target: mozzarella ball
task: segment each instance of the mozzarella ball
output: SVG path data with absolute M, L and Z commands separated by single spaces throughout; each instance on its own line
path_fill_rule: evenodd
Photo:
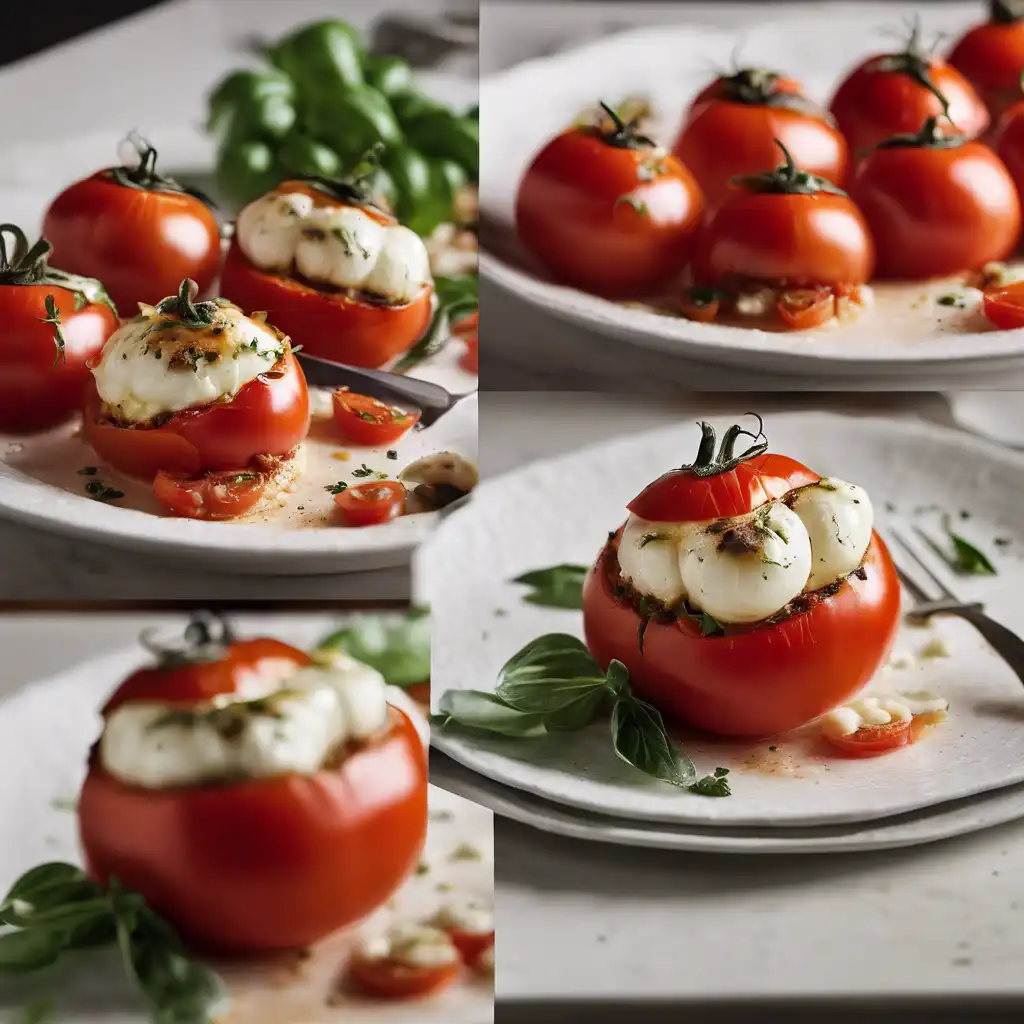
M 295 255 L 295 263 L 299 272 L 312 282 L 327 283 L 338 288 L 361 288 L 378 260 L 383 248 L 387 229 L 360 209 L 349 206 L 325 206 L 313 210 L 303 221 Z
M 860 566 L 871 539 L 873 523 L 873 510 L 869 496 L 863 488 L 834 478 L 824 478 L 816 483 L 800 488 L 790 502 L 793 512 L 798 516 L 810 538 L 812 556 L 811 572 L 806 584 L 806 591 L 817 590 L 848 574 Z
M 363 289 L 367 292 L 398 303 L 411 301 L 431 278 L 428 251 L 422 239 L 410 229 L 399 224 L 387 229 L 383 248 L 375 265 L 363 284 Z
M 385 679 L 377 670 L 341 652 L 336 652 L 329 667 L 316 666 L 300 669 L 288 682 L 289 687 L 304 689 L 328 688 L 336 695 L 343 718 L 345 731 L 348 736 L 355 739 L 365 738 L 379 731 L 387 721 L 388 708 Z
M 720 521 L 690 535 L 680 556 L 681 577 L 690 605 L 724 623 L 743 623 L 759 621 L 779 611 L 802 592 L 810 570 L 811 548 L 807 532 L 797 515 L 780 502 L 772 502 L 748 516 L 728 521 L 725 529 Z
M 97 365 L 92 370 L 100 397 L 119 421 L 146 422 L 158 416 L 209 404 L 233 396 L 246 384 L 271 368 L 280 356 L 284 342 L 264 324 L 248 319 L 236 306 L 219 307 L 212 326 L 201 328 L 180 328 L 153 309 L 126 323 L 106 341 Z
M 620 538 L 618 557 L 621 576 L 642 594 L 651 596 L 670 606 L 677 604 L 686 594 L 681 573 L 678 542 L 681 528 L 676 524 L 651 522 L 630 514 Z
M 235 236 L 243 253 L 254 264 L 263 270 L 288 272 L 293 266 L 304 218 L 313 211 L 313 198 L 303 193 L 272 193 L 259 198 L 242 209 L 237 218 Z

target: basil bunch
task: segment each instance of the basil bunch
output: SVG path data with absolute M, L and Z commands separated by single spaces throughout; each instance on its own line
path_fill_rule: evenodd
M 187 957 L 171 927 L 148 907 L 141 895 L 125 888 L 112 878 L 107 891 L 87 878 L 79 867 L 54 861 L 35 867 L 18 878 L 0 905 L 0 973 L 28 973 L 54 964 L 64 953 L 110 946 L 118 948 L 128 978 L 147 1001 L 153 1024 L 208 1024 L 215 1006 L 224 1002 L 227 994 L 219 977 L 203 965 Z

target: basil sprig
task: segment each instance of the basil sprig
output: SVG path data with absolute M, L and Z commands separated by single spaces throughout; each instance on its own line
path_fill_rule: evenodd
M 951 562 L 956 571 L 964 574 L 979 575 L 996 575 L 997 571 L 989 558 L 979 549 L 962 537 L 947 528 L 948 535 L 953 546 L 954 556 Z
M 78 866 L 54 861 L 31 869 L 16 881 L 0 905 L 0 973 L 28 973 L 54 964 L 64 953 L 107 946 L 118 948 L 127 976 L 147 1002 L 153 1024 L 208 1024 L 214 1008 L 225 1001 L 226 992 L 220 978 L 205 966 L 187 957 L 171 927 L 148 907 L 141 895 L 124 887 L 112 877 L 107 891 L 87 878 Z
M 604 713 L 610 713 L 612 747 L 619 758 L 648 776 L 701 795 L 722 796 L 729 792 L 710 792 L 705 779 L 698 783 L 696 770 L 690 758 L 670 739 L 659 711 L 635 695 L 630 686 L 627 668 L 615 659 L 603 673 L 581 640 L 566 634 L 546 634 L 530 642 L 507 662 L 500 672 L 496 691 L 450 690 L 442 695 L 434 724 L 443 728 L 454 726 L 516 738 L 529 738 L 557 732 L 581 730 Z
M 326 653 L 339 650 L 379 671 L 390 685 L 406 688 L 429 681 L 431 668 L 430 657 L 430 633 L 429 612 L 425 609 L 416 609 L 398 618 L 370 614 L 355 617 L 320 642 L 317 649 Z
M 478 278 L 474 273 L 456 276 L 438 276 L 434 278 L 435 308 L 431 321 L 424 335 L 391 367 L 391 372 L 404 373 L 424 360 L 440 352 L 448 342 L 452 325 L 478 310 Z
M 562 564 L 530 571 L 514 578 L 511 582 L 525 585 L 533 589 L 522 597 L 525 602 L 541 606 L 577 610 L 582 609 L 582 586 L 589 567 L 575 564 Z

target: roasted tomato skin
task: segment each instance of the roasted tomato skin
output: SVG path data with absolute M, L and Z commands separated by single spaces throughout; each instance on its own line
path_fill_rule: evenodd
M 609 145 L 596 130 L 575 127 L 555 137 L 534 158 L 519 185 L 515 210 L 516 230 L 525 248 L 563 283 L 610 298 L 645 294 L 678 275 L 691 256 L 693 237 L 704 210 L 704 198 L 691 172 L 673 155 L 654 158 L 651 149 L 635 149 Z M 653 162 L 663 170 L 644 181 L 641 167 Z
M 672 718 L 712 734 L 727 736 L 764 736 L 797 728 L 851 698 L 870 680 L 886 659 L 898 629 L 900 595 L 896 571 L 881 539 L 874 534 L 863 563 L 866 579 L 850 576 L 832 594 L 813 599 L 809 608 L 778 623 L 729 630 L 726 636 L 705 637 L 697 624 L 684 618 L 667 624 L 651 620 L 645 630 L 642 654 L 637 643 L 641 618 L 628 601 L 613 590 L 618 578 L 617 534 L 607 544 L 584 581 L 583 609 L 586 644 L 602 669 L 616 658 L 626 666 L 634 692 Z
M 108 168 L 68 187 L 53 202 L 44 219 L 44 233 L 54 246 L 53 263 L 62 269 L 101 279 L 123 316 L 133 316 L 139 302 L 154 304 L 175 293 L 184 277 L 196 280 L 201 296 L 208 293 L 218 273 L 221 255 L 219 228 L 211 211 L 200 199 L 186 193 L 128 187 L 117 182 Z
M 908 146 L 885 146 L 875 149 L 859 167 L 850 190 L 869 225 L 878 255 L 877 276 L 892 279 L 929 279 L 977 269 L 990 261 L 1002 260 L 1015 249 L 1021 233 L 1020 201 L 1010 173 L 996 154 L 982 143 L 970 141 L 954 147 Z
M 875 248 L 865 220 L 853 202 L 846 196 L 828 193 L 802 194 L 774 194 L 737 189 L 719 206 L 710 213 L 698 236 L 692 270 L 695 283 L 705 286 L 728 286 L 744 279 L 797 286 L 864 284 L 871 278 L 875 264 Z
M 249 262 L 237 242 L 233 241 L 226 258 L 221 278 L 220 292 L 244 309 L 266 311 L 270 322 L 290 336 L 291 340 L 312 355 L 360 367 L 377 368 L 404 352 L 424 333 L 430 321 L 433 289 L 428 285 L 411 301 L 402 305 L 390 305 L 372 302 L 340 292 L 326 291 L 294 278 L 265 272 Z
M 255 456 L 289 456 L 307 435 L 311 416 L 306 379 L 293 353 L 289 349 L 273 368 L 273 374 L 264 374 L 244 385 L 230 401 L 215 403 L 177 413 L 159 427 L 123 426 L 106 416 L 94 381 L 88 386 L 85 397 L 84 434 L 99 456 L 127 475 L 151 481 L 159 471 L 190 477 L 208 470 L 229 470 L 247 467 Z
M 112 876 L 139 893 L 197 950 L 228 954 L 303 948 L 360 919 L 382 904 L 415 867 L 425 838 L 427 819 L 427 765 L 420 738 L 409 718 L 392 707 L 392 724 L 387 734 L 347 754 L 339 764 L 307 777 L 295 774 L 229 784 L 155 791 L 125 785 L 104 772 L 94 757 L 78 805 L 80 835 L 89 876 L 104 885 Z
M 937 96 L 907 73 L 878 69 L 887 56 L 875 56 L 858 66 L 838 87 L 831 104 L 831 112 L 848 143 L 854 160 L 860 160 L 877 145 L 893 135 L 916 132 L 928 117 L 942 118 L 942 105 Z M 955 128 L 949 128 L 974 138 L 984 133 L 989 123 L 989 116 L 984 104 L 971 85 L 957 70 L 938 58 L 931 58 L 928 63 L 932 79 L 949 104 L 949 114 Z
M 843 136 L 825 117 L 785 107 L 731 101 L 722 95 L 724 80 L 720 79 L 704 90 L 691 107 L 673 145 L 673 151 L 692 172 L 712 207 L 722 202 L 732 190 L 732 179 L 738 175 L 754 174 L 770 169 L 778 162 L 777 140 L 783 144 L 802 168 L 841 187 L 848 177 L 849 159 L 847 144 Z M 799 86 L 790 79 L 775 87 L 780 92 L 800 93 Z
M 981 97 L 993 119 L 999 117 L 1003 111 L 1019 97 L 1021 76 L 1024 71 L 1024 20 L 1017 18 L 1002 21 L 993 18 L 968 30 L 958 41 L 948 56 L 948 62 L 969 81 Z
M 76 310 L 76 296 L 72 291 L 52 285 L 0 285 L 0 317 L 4 341 L 0 349 L 0 431 L 17 434 L 36 433 L 56 426 L 70 419 L 81 407 L 82 398 L 92 379 L 87 363 L 99 354 L 105 341 L 117 328 L 117 318 L 109 307 L 101 303 L 89 303 Z M 41 321 L 47 316 L 45 301 L 48 294 L 53 296 L 65 342 L 64 355 L 56 360 L 55 331 L 53 325 Z

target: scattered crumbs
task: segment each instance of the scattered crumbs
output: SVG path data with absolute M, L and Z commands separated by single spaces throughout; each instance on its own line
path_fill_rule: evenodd
M 994 877 L 998 877 L 1000 873 L 999 870 L 993 870 L 992 872 L 992 876 Z
M 1011 538 L 1007 537 L 995 537 L 993 543 L 998 547 L 1008 547 L 1011 543 Z
M 918 657 L 922 659 L 933 659 L 950 657 L 950 652 L 948 647 L 941 638 L 935 637 L 930 640 L 918 653 Z
M 452 883 L 445 881 L 443 881 L 436 884 L 435 889 L 437 892 L 446 893 L 453 891 L 454 887 Z
M 386 451 L 386 458 L 393 460 L 398 460 L 398 452 L 392 449 Z
M 607 940 L 607 936 L 603 934 L 598 934 L 596 937 L 598 943 L 605 943 Z
M 453 820 L 454 816 L 453 812 L 447 809 L 442 809 L 434 811 L 433 810 L 428 813 L 428 820 L 438 822 Z
M 895 513 L 897 509 L 895 504 L 887 501 L 885 505 L 886 512 Z
M 63 797 L 55 797 L 50 802 L 50 807 L 54 810 L 65 812 L 77 812 L 77 801 L 75 798 Z
M 951 962 L 953 966 L 971 966 L 974 960 L 970 957 L 956 957 Z
M 479 848 L 468 842 L 462 842 L 455 847 L 448 859 L 453 862 L 462 861 L 481 861 L 485 858 Z
M 971 514 L 969 510 L 963 510 L 963 509 L 959 511 L 959 516 L 961 520 L 968 520 L 971 518 Z
M 486 642 L 489 640 L 490 634 L 488 631 L 483 631 L 481 634 L 481 641 Z
M 494 617 L 505 617 L 508 615 L 508 611 L 503 608 L 496 608 L 493 613 Z
M 332 454 L 332 458 L 341 461 L 349 461 L 352 457 L 350 452 L 344 451 L 337 451 Z
M 297 506 L 297 511 L 305 511 L 305 506 Z
M 898 670 L 905 670 L 911 667 L 912 662 L 911 657 L 904 655 L 891 658 L 888 663 L 891 668 Z
M 774 745 L 768 747 L 769 752 L 776 752 L 778 751 L 778 747 Z
M 77 471 L 77 475 L 88 476 L 92 476 L 96 475 L 98 471 L 98 467 L 92 466 L 85 466 Z
M 415 872 L 415 876 L 423 876 L 429 873 L 430 867 L 426 861 L 420 861 L 417 865 Z

